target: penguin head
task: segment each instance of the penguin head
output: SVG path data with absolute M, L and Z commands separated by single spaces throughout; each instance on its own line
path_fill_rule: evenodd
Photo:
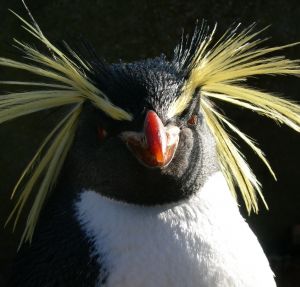
M 214 140 L 207 127 L 200 109 L 201 101 L 201 90 L 196 90 L 184 110 L 174 116 L 170 112 L 175 101 L 180 97 L 185 79 L 183 74 L 176 67 L 176 63 L 167 61 L 165 57 L 161 57 L 132 63 L 122 63 L 110 65 L 103 63 L 94 63 L 93 81 L 110 99 L 113 103 L 130 113 L 133 117 L 132 121 L 118 121 L 111 118 L 88 103 L 84 108 L 73 148 L 70 157 L 70 167 L 73 171 L 73 179 L 81 189 L 90 189 L 115 200 L 142 205 L 154 205 L 174 202 L 187 198 L 197 191 L 211 173 L 218 169 Z

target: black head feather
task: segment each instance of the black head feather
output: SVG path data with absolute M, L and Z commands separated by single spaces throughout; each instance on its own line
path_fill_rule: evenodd
M 138 204 L 151 205 L 177 201 L 193 194 L 204 183 L 207 176 L 218 169 L 213 138 L 202 118 L 199 107 L 199 97 L 195 97 L 182 115 L 175 116 L 171 118 L 167 117 L 168 108 L 180 94 L 185 80 L 184 75 L 178 68 L 174 61 L 168 61 L 164 56 L 132 63 L 122 63 L 110 65 L 102 61 L 96 61 L 92 63 L 93 74 L 89 75 L 95 85 L 109 97 L 112 102 L 133 115 L 133 122 L 115 121 L 98 110 L 87 104 L 82 114 L 77 136 L 69 160 L 70 164 L 65 165 L 73 176 L 69 176 L 75 182 L 79 189 L 92 189 L 104 195 L 115 199 Z M 155 111 L 165 125 L 174 125 L 180 128 L 180 141 L 174 157 L 168 166 L 156 169 L 147 168 L 139 163 L 121 140 L 120 135 L 124 132 L 131 131 L 142 132 L 146 114 L 150 110 Z M 107 133 L 107 137 L 100 143 L 97 138 L 97 126 L 103 127 Z M 195 126 L 190 126 L 187 121 L 193 113 L 200 119 Z

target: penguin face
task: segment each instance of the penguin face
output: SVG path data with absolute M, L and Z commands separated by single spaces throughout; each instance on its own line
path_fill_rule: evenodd
M 169 117 L 168 112 L 174 102 L 180 95 L 184 79 L 169 62 L 162 57 L 130 64 L 121 64 L 99 67 L 94 80 L 116 105 L 121 107 L 133 115 L 133 121 L 116 121 L 108 117 L 102 112 L 91 106 L 86 106 L 84 110 L 76 139 L 70 156 L 77 184 L 82 188 L 94 190 L 105 196 L 129 203 L 144 205 L 154 205 L 175 202 L 188 197 L 195 193 L 204 182 L 207 176 L 216 170 L 217 166 L 213 139 L 207 128 L 200 110 L 200 91 L 196 91 L 185 110 L 177 115 Z

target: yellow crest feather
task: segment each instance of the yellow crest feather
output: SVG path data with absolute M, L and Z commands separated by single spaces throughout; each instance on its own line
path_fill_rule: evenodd
M 287 125 L 300 133 L 300 106 L 295 103 L 242 84 L 248 77 L 260 75 L 300 75 L 300 61 L 287 59 L 283 56 L 265 57 L 270 53 L 300 44 L 294 43 L 287 45 L 269 48 L 257 47 L 266 40 L 255 40 L 255 37 L 263 31 L 253 32 L 253 25 L 239 33 L 234 33 L 229 30 L 214 44 L 213 37 L 216 26 L 210 35 L 206 36 L 198 48 L 190 65 L 190 74 L 183 88 L 182 94 L 173 105 L 170 111 L 170 115 L 178 114 L 184 110 L 196 89 L 201 89 L 202 101 L 201 105 L 206 121 L 216 140 L 220 164 L 229 186 L 234 195 L 236 185 L 240 190 L 248 212 L 252 210 L 258 212 L 256 193 L 258 193 L 266 205 L 261 191 L 260 184 L 243 157 L 225 130 L 224 125 L 246 142 L 265 164 L 275 179 L 275 175 L 263 153 L 248 136 L 242 132 L 217 111 L 211 101 L 217 99 L 251 110 L 276 121 Z
M 30 63 L 26 63 L 6 58 L 0 58 L 0 66 L 8 67 L 26 71 L 42 77 L 55 83 L 11 81 L 1 81 L 0 84 L 11 85 L 21 85 L 35 87 L 43 87 L 43 90 L 13 93 L 0 96 L 0 124 L 18 117 L 51 108 L 67 105 L 74 105 L 71 110 L 53 129 L 43 142 L 32 159 L 23 172 L 14 188 L 11 198 L 18 196 L 15 206 L 6 222 L 14 221 L 14 230 L 26 203 L 32 195 L 32 189 L 40 182 L 33 203 L 28 215 L 25 228 L 21 240 L 20 245 L 25 241 L 31 241 L 38 218 L 43 205 L 57 178 L 73 140 L 83 101 L 89 101 L 113 119 L 118 120 L 131 120 L 132 116 L 127 112 L 113 104 L 104 93 L 97 88 L 85 75 L 84 70 L 89 71 L 89 64 L 84 62 L 79 56 L 66 45 L 69 52 L 77 62 L 73 61 L 58 49 L 46 38 L 23 1 L 23 3 L 32 21 L 32 25 L 13 11 L 10 11 L 22 21 L 24 29 L 40 41 L 49 50 L 49 55 L 44 54 L 26 44 L 14 39 L 17 48 L 23 52 Z

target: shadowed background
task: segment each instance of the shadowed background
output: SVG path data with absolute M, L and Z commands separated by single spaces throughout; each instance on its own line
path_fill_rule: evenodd
M 49 1 L 27 0 L 32 13 L 49 39 L 53 41 L 67 40 L 71 46 L 81 37 L 90 41 L 100 56 L 111 62 L 120 60 L 129 61 L 156 56 L 164 53 L 170 57 L 175 46 L 179 42 L 183 27 L 188 32 L 192 32 L 195 26 L 196 19 L 205 19 L 212 25 L 217 21 L 219 30 L 223 32 L 233 23 L 242 23 L 245 27 L 256 21 L 259 27 L 272 26 L 262 35 L 272 36 L 267 45 L 278 45 L 300 41 L 300 6 L 298 0 L 247 1 L 215 0 L 217 1 L 199 0 L 188 1 L 182 0 L 165 1 L 159 0 L 139 1 L 125 0 L 63 0 Z M 278 177 L 278 182 L 274 181 L 265 168 L 244 145 L 240 144 L 256 174 L 263 184 L 265 196 L 270 208 L 269 213 L 261 206 L 260 214 L 246 218 L 259 238 L 270 259 L 280 287 L 300 286 L 300 264 L 299 260 L 300 240 L 300 201 L 299 185 L 300 173 L 299 164 L 300 154 L 299 150 L 300 136 L 287 128 L 278 126 L 270 121 L 259 117 L 250 112 L 223 105 L 224 111 L 237 122 L 240 128 L 258 141 L 265 152 Z M 59 111 L 54 110 L 27 116 L 0 126 L 0 242 L 0 286 L 4 286 L 17 246 L 21 228 L 17 228 L 15 233 L 11 235 L 11 227 L 2 228 L 12 205 L 9 199 L 12 188 L 22 170 L 43 138 L 56 121 Z M 0 0 L 0 56 L 14 57 L 19 52 L 10 46 L 13 37 L 32 43 L 32 38 L 20 28 L 20 22 L 7 10 L 10 8 L 22 15 L 27 16 L 20 0 Z M 300 102 L 300 82 L 298 78 L 282 77 L 264 77 L 260 79 L 251 79 L 250 83 L 271 91 L 275 91 Z M 0 73 L 0 80 L 29 79 L 28 75 L 23 76 L 15 71 L 1 68 Z M 282 52 L 292 59 L 300 58 L 300 47 L 294 47 Z M 10 87 L 0 87 L 1 94 L 8 91 Z

